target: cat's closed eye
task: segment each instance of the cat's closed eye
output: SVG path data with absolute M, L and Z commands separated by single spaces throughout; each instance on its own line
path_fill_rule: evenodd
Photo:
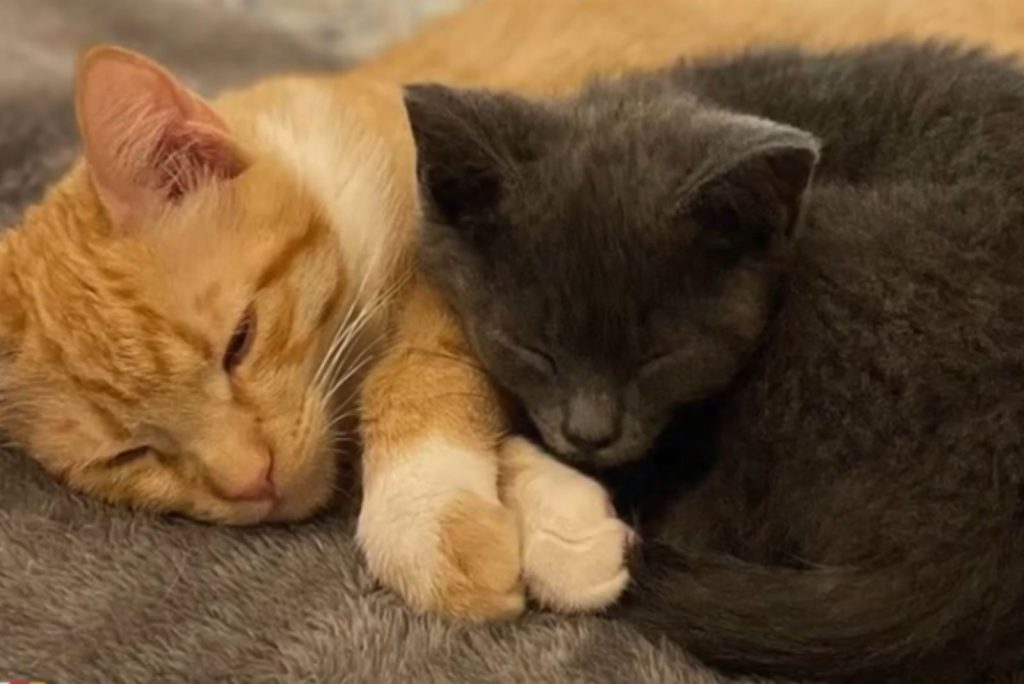
M 677 356 L 680 350 L 676 349 L 660 349 L 650 353 L 642 359 L 639 365 L 638 372 L 642 375 L 657 371 L 663 368 Z
M 140 446 L 125 450 L 117 454 L 113 457 L 104 462 L 105 466 L 113 468 L 120 467 L 136 462 L 150 454 L 150 447 L 146 446 Z
M 500 333 L 494 333 L 491 338 L 517 359 L 539 373 L 548 376 L 557 374 L 557 364 L 551 355 L 539 348 L 516 341 Z
M 229 341 L 224 354 L 222 364 L 225 371 L 230 373 L 242 363 L 250 350 L 256 331 L 256 316 L 254 308 L 250 306 L 246 310 L 236 327 Z

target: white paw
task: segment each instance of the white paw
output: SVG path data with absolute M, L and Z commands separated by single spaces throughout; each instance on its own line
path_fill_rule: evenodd
M 582 612 L 600 610 L 616 601 L 629 583 L 627 553 L 635 538 L 632 529 L 616 517 L 607 493 L 599 483 L 556 460 L 528 441 L 520 438 L 511 438 L 502 447 L 501 459 L 507 476 L 504 491 L 505 501 L 519 517 L 524 579 L 533 598 L 546 607 L 562 612 Z
M 451 617 L 476 621 L 515 617 L 524 609 L 524 592 L 521 582 L 520 549 L 517 519 L 498 499 L 496 453 L 477 453 L 451 444 L 442 438 L 427 439 L 387 458 L 388 466 L 378 466 L 374 480 L 366 482 L 356 536 L 372 575 L 415 607 Z

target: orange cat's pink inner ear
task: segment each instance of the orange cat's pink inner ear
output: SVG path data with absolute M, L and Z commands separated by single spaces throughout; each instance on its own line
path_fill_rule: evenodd
M 143 216 L 163 203 L 172 202 L 203 184 L 218 179 L 230 179 L 244 171 L 247 165 L 225 122 L 206 102 L 183 86 L 166 70 L 141 55 L 113 47 L 100 47 L 88 52 L 80 62 L 76 83 L 76 112 L 87 164 L 95 186 L 113 222 L 120 227 L 130 228 Z

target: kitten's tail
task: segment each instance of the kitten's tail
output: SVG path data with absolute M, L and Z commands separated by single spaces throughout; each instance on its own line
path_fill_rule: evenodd
M 1002 649 L 1021 649 L 1024 627 L 1020 561 L 1009 554 L 1010 549 L 987 548 L 972 558 L 951 556 L 926 562 L 901 564 L 871 572 L 840 568 L 793 569 L 749 564 L 730 557 L 704 557 L 658 543 L 645 544 L 632 588 L 614 614 L 654 637 L 665 636 L 709 663 L 733 670 L 798 678 L 845 680 L 877 677 L 915 667 L 935 666 L 948 659 L 977 671 L 1001 657 Z

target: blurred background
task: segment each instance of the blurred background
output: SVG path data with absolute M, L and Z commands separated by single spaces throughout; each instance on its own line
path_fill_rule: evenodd
M 136 49 L 159 60 L 196 89 L 208 93 L 276 71 L 291 70 L 340 69 L 407 35 L 425 19 L 453 10 L 474 0 L 0 0 L 0 147 L 0 228 L 12 222 L 73 159 L 76 148 L 70 86 L 76 54 L 93 43 L 112 42 Z

